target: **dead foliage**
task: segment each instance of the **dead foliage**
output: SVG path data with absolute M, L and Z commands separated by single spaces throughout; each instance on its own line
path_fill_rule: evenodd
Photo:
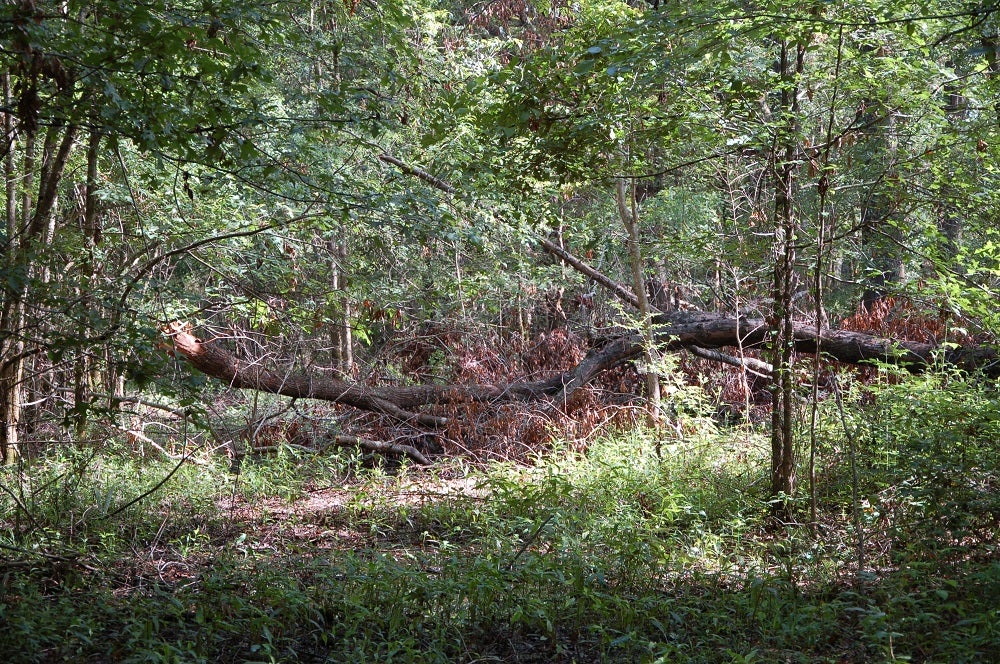
M 963 344 L 975 341 L 967 331 L 969 322 L 956 317 L 948 308 L 941 306 L 938 315 L 929 314 L 926 306 L 919 305 L 909 298 L 901 296 L 892 296 L 881 299 L 867 308 L 860 304 L 854 314 L 844 319 L 840 324 L 841 329 L 870 334 L 894 339 L 936 344 L 947 341 Z
M 500 405 L 469 400 L 450 404 L 443 412 L 449 425 L 434 434 L 419 434 L 420 442 L 427 451 L 463 456 L 478 461 L 499 460 L 523 462 L 550 448 L 555 439 L 566 440 L 582 449 L 587 438 L 602 427 L 626 427 L 635 425 L 642 416 L 634 395 L 640 394 L 642 382 L 633 368 L 626 367 L 604 372 L 594 384 L 575 393 L 571 399 L 563 403 L 533 402 L 513 402 Z M 394 345 L 392 355 L 381 360 L 399 366 L 406 377 L 416 382 L 435 380 L 450 384 L 509 384 L 516 380 L 537 380 L 567 371 L 583 359 L 588 349 L 586 339 L 565 328 L 558 328 L 532 338 L 494 333 L 484 334 L 444 324 L 424 327 L 421 333 Z M 365 414 L 356 418 L 382 435 L 405 436 L 398 425 L 386 418 Z

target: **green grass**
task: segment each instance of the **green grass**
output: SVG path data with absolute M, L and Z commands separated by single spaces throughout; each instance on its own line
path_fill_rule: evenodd
M 5 469 L 0 543 L 3 547 L 0 651 L 9 662 L 443 662 L 460 661 L 583 662 L 967 662 L 1000 661 L 1000 560 L 987 528 L 992 503 L 978 514 L 975 501 L 993 497 L 971 485 L 963 530 L 942 531 L 941 515 L 919 502 L 928 488 L 919 477 L 955 478 L 955 465 L 932 453 L 927 426 L 915 442 L 926 453 L 891 464 L 878 440 L 862 449 L 866 569 L 858 576 L 848 488 L 840 484 L 823 486 L 820 527 L 771 525 L 762 498 L 767 474 L 766 442 L 756 433 L 707 434 L 682 443 L 668 441 L 659 459 L 650 439 L 637 432 L 593 440 L 587 455 L 556 450 L 530 467 L 495 465 L 474 472 L 457 463 L 432 470 L 364 468 L 349 456 L 322 459 L 292 452 L 244 463 L 238 475 L 223 464 L 183 465 L 161 489 L 129 508 L 121 507 L 175 469 L 170 463 L 136 460 L 124 451 L 73 452 L 38 461 L 21 476 Z M 981 478 L 996 470 L 988 446 L 979 439 L 962 447 Z M 906 401 L 891 393 L 880 396 L 873 427 Z M 844 440 L 824 440 L 820 457 L 839 464 Z M 954 408 L 939 395 L 928 408 Z M 940 472 L 915 473 L 914 462 Z M 831 466 L 825 478 L 848 477 Z

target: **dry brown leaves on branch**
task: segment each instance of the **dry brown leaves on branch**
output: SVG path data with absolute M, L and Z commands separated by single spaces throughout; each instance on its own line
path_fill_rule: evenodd
M 907 297 L 891 296 L 877 301 L 868 310 L 861 304 L 855 313 L 842 321 L 840 328 L 895 339 L 937 344 L 947 340 L 962 344 L 974 341 L 966 331 L 968 322 L 954 320 L 953 316 L 943 308 L 939 316 L 930 316 Z
M 624 427 L 634 425 L 641 416 L 633 402 L 642 382 L 632 368 L 622 367 L 605 373 L 592 385 L 575 393 L 568 403 L 522 402 L 495 404 L 466 400 L 448 404 L 440 413 L 449 419 L 447 426 L 436 435 L 441 451 L 449 455 L 459 454 L 478 460 L 527 461 L 560 439 L 579 445 L 601 427 Z M 406 375 L 419 381 L 431 378 L 457 384 L 508 384 L 519 379 L 537 379 L 559 374 L 578 364 L 587 353 L 586 342 L 573 332 L 560 328 L 526 339 L 519 336 L 482 335 L 452 327 L 435 326 L 397 346 L 395 355 L 387 360 L 398 362 Z M 407 435 L 394 423 L 380 417 L 382 422 L 378 430 L 380 435 Z M 366 417 L 367 427 L 372 425 L 372 417 Z

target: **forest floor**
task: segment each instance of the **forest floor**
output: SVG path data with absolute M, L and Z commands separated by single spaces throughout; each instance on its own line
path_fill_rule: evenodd
M 531 464 L 490 463 L 476 466 L 458 458 L 429 469 L 362 459 L 359 455 L 303 455 L 287 447 L 268 457 L 245 460 L 238 474 L 221 462 L 197 465 L 135 460 L 127 455 L 64 455 L 41 464 L 21 488 L 28 514 L 4 513 L 4 545 L 0 648 L 9 662 L 336 662 L 359 661 L 442 662 L 737 662 L 1000 661 L 1000 554 L 988 531 L 952 542 L 916 528 L 903 533 L 868 500 L 863 506 L 860 572 L 855 524 L 844 499 L 846 468 L 824 465 L 819 524 L 773 524 L 761 499 L 766 475 L 766 440 L 748 428 L 664 440 L 658 457 L 653 439 L 640 433 L 604 435 L 583 452 L 571 446 L 551 449 Z M 145 501 L 120 510 L 126 500 L 178 468 L 169 481 Z

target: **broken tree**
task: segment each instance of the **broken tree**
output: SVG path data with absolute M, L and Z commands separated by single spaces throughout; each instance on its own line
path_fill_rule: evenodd
M 540 380 L 517 381 L 505 386 L 471 384 L 457 385 L 372 386 L 295 371 L 281 371 L 267 366 L 258 358 L 240 358 L 228 350 L 218 341 L 198 340 L 185 325 L 174 323 L 165 328 L 175 354 L 187 360 L 194 368 L 235 388 L 256 390 L 298 398 L 317 399 L 380 413 L 410 424 L 437 427 L 446 425 L 448 418 L 433 413 L 434 406 L 472 401 L 496 403 L 550 399 L 563 402 L 602 373 L 643 355 L 644 343 L 639 334 L 621 336 L 591 350 L 573 369 Z M 990 377 L 1000 377 L 1000 355 L 991 347 L 946 348 L 926 343 L 889 339 L 851 331 L 827 330 L 820 336 L 823 357 L 853 365 L 872 360 L 899 365 L 917 373 L 941 361 L 966 370 L 980 370 Z M 768 342 L 768 326 L 764 320 L 732 317 L 708 312 L 678 311 L 657 315 L 657 346 L 664 351 L 687 349 L 709 359 L 732 363 L 742 361 L 713 349 L 729 347 L 758 348 Z M 814 353 L 817 341 L 816 328 L 808 324 L 793 325 L 794 346 L 798 352 Z M 759 373 L 770 370 L 764 362 L 748 362 L 749 368 Z
M 174 323 L 165 328 L 175 354 L 186 359 L 194 368 L 235 388 L 256 390 L 298 398 L 317 399 L 384 414 L 414 426 L 444 427 L 449 419 L 435 411 L 435 407 L 470 401 L 494 403 L 541 400 L 563 403 L 603 372 L 641 357 L 650 344 L 638 334 L 626 334 L 592 349 L 573 369 L 538 380 L 517 381 L 504 386 L 469 384 L 451 385 L 373 386 L 267 366 L 258 358 L 239 358 L 216 341 L 201 341 L 184 324 Z M 902 366 L 917 373 L 940 361 L 967 370 L 979 370 L 990 377 L 1000 377 L 1000 358 L 995 347 L 983 346 L 956 348 L 880 337 L 846 330 L 824 330 L 812 323 L 791 324 L 787 334 L 795 351 L 814 354 L 820 347 L 823 357 L 850 364 L 879 361 Z M 662 351 L 686 349 L 701 357 L 738 366 L 756 374 L 770 376 L 773 368 L 761 360 L 734 356 L 718 350 L 729 347 L 741 349 L 762 348 L 772 341 L 773 325 L 764 320 L 698 311 L 678 310 L 655 314 L 655 345 Z M 608 277 L 555 243 L 540 237 L 538 247 L 593 280 L 629 306 L 639 309 L 639 299 L 631 290 Z M 380 159 L 452 196 L 456 192 L 449 184 L 392 156 L 382 155 Z

